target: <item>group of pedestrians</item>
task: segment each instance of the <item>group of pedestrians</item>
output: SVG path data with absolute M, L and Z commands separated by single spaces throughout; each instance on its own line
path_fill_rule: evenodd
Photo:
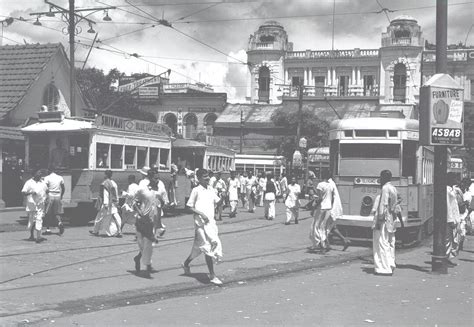
M 28 229 L 30 232 L 30 236 L 28 240 L 40 243 L 46 240 L 42 235 L 43 224 L 46 228 L 45 234 L 51 234 L 50 227 L 56 225 L 59 227 L 59 235 L 64 234 L 64 226 L 62 222 L 61 217 L 63 210 L 61 201 L 65 191 L 64 183 L 64 179 L 55 172 L 55 168 L 50 171 L 44 169 L 40 169 L 35 172 L 32 178 L 28 179 L 25 183 L 21 192 L 26 198 L 26 209 L 28 216 Z

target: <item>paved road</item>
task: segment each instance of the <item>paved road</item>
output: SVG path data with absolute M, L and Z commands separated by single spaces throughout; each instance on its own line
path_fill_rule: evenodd
M 315 306 L 330 302 L 338 312 L 346 310 L 346 305 L 334 305 L 349 298 L 355 310 L 362 303 L 361 295 L 368 294 L 369 287 L 361 282 L 378 278 L 370 274 L 370 264 L 360 262 L 372 252 L 368 247 L 350 247 L 345 253 L 336 244 L 334 250 L 324 255 L 307 252 L 310 219 L 308 213 L 304 211 L 299 225 L 283 226 L 284 215 L 280 213 L 274 221 L 263 220 L 260 207 L 256 214 L 240 213 L 236 219 L 226 218 L 219 226 L 224 248 L 225 262 L 215 268 L 225 283 L 223 288 L 209 285 L 203 258 L 196 259 L 190 276 L 183 276 L 180 265 L 190 251 L 193 234 L 192 217 L 188 215 L 165 219 L 168 229 L 166 237 L 156 248 L 153 264 L 156 270 L 151 281 L 134 275 L 132 258 L 137 251 L 131 227 L 125 231 L 130 233 L 121 239 L 89 237 L 88 227 L 69 228 L 63 237 L 52 235 L 42 244 L 27 242 L 27 231 L 3 233 L 0 242 L 0 263 L 2 267 L 0 274 L 0 324 L 14 324 L 22 321 L 63 324 L 144 324 L 155 322 L 166 325 L 191 325 L 196 322 L 204 324 L 247 324 L 236 320 L 238 311 L 253 310 L 252 319 L 260 319 L 258 313 L 272 312 L 261 324 L 291 323 L 280 316 L 294 316 L 291 310 L 277 308 L 283 301 L 272 301 L 279 298 L 281 290 L 295 290 L 288 302 L 301 296 L 300 304 L 310 304 L 293 312 L 312 318 Z M 428 247 L 411 264 L 427 270 L 423 262 L 429 260 Z M 461 265 L 472 273 L 472 255 Z M 158 314 L 142 315 L 150 310 L 147 303 L 157 311 L 167 311 Z M 295 320 L 297 324 L 307 325 L 309 320 Z M 283 206 L 279 204 L 276 211 L 283 213 Z M 356 292 L 359 286 L 367 290 L 362 293 Z M 341 288 L 340 293 L 327 285 Z M 123 321 L 132 316 L 134 321 Z M 346 292 L 346 298 L 337 294 Z M 248 324 L 260 324 L 254 320 Z M 212 313 L 204 313 L 213 308 Z M 352 261 L 354 266 L 347 268 Z M 313 294 L 305 292 L 311 289 Z

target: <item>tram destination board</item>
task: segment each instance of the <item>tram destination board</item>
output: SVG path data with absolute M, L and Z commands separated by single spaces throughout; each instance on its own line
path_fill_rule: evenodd
M 464 142 L 464 114 L 463 89 L 452 77 L 446 74 L 436 74 L 422 87 L 420 97 L 420 140 L 423 145 L 451 145 L 462 146 Z

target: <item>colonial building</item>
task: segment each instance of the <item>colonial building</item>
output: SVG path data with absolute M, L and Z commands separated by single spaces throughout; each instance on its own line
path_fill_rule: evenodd
M 21 189 L 22 184 L 21 177 L 24 159 L 24 138 L 20 131 L 21 127 L 31 119 L 35 119 L 43 104 L 51 110 L 59 110 L 64 111 L 66 116 L 83 116 L 86 105 L 78 87 L 76 84 L 76 112 L 70 112 L 69 62 L 64 49 L 60 43 L 54 44 L 37 44 L 0 46 L 0 198 L 0 206 L 17 206 L 22 204 Z
M 194 139 L 198 138 L 204 140 L 206 135 L 212 135 L 215 121 L 219 115 L 223 110 L 227 100 L 227 93 L 215 93 L 213 89 L 207 85 L 200 83 L 195 84 L 185 83 L 169 83 L 169 77 L 154 77 L 150 75 L 139 80 L 135 80 L 125 76 L 117 90 L 131 92 L 137 97 L 141 110 L 151 113 L 156 117 L 157 122 L 166 124 L 170 127 L 175 135 L 180 136 L 186 139 Z
M 281 134 L 271 121 L 272 114 L 277 110 L 297 111 L 301 100 L 303 110 L 311 110 L 321 118 L 329 121 L 341 117 L 358 117 L 369 116 L 371 111 L 395 111 L 394 115 L 417 119 L 420 88 L 426 80 L 435 73 L 435 51 L 424 44 L 430 45 L 424 39 L 421 27 L 413 17 L 401 16 L 392 20 L 381 36 L 381 46 L 375 49 L 317 50 L 295 51 L 283 26 L 276 21 L 269 21 L 260 26 L 256 32 L 250 36 L 247 52 L 250 72 L 248 83 L 248 105 L 229 104 L 216 122 L 215 137 L 228 139 L 236 147 L 240 142 L 240 135 L 243 135 L 244 152 L 260 148 L 262 153 L 268 153 L 268 149 L 261 149 L 267 139 Z M 466 104 L 474 98 L 474 48 L 463 47 L 448 47 L 448 72 L 464 87 L 464 97 Z M 243 123 L 239 121 L 239 110 L 243 111 Z M 252 123 L 258 120 L 258 126 Z

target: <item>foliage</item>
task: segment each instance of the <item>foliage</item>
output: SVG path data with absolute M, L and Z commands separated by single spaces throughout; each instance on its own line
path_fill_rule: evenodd
M 120 79 L 124 74 L 114 68 L 106 76 L 102 70 L 95 68 L 89 68 L 76 71 L 76 76 L 80 89 L 88 101 L 90 106 L 97 110 L 98 113 L 102 112 L 124 117 L 156 122 L 156 117 L 151 113 L 140 110 L 137 101 L 128 93 L 120 93 L 111 88 L 111 85 Z
M 294 151 L 296 150 L 297 142 L 296 138 L 298 122 L 298 111 L 290 111 L 278 110 L 272 115 L 271 119 L 276 126 L 282 127 L 287 131 L 289 135 L 277 137 L 268 141 L 266 145 L 268 148 L 277 149 L 277 153 L 284 156 L 288 162 L 291 162 Z M 328 146 L 328 136 L 329 124 L 327 121 L 319 119 L 313 111 L 307 110 L 303 110 L 301 116 L 301 137 L 305 137 L 307 140 L 307 149 L 322 146 Z

